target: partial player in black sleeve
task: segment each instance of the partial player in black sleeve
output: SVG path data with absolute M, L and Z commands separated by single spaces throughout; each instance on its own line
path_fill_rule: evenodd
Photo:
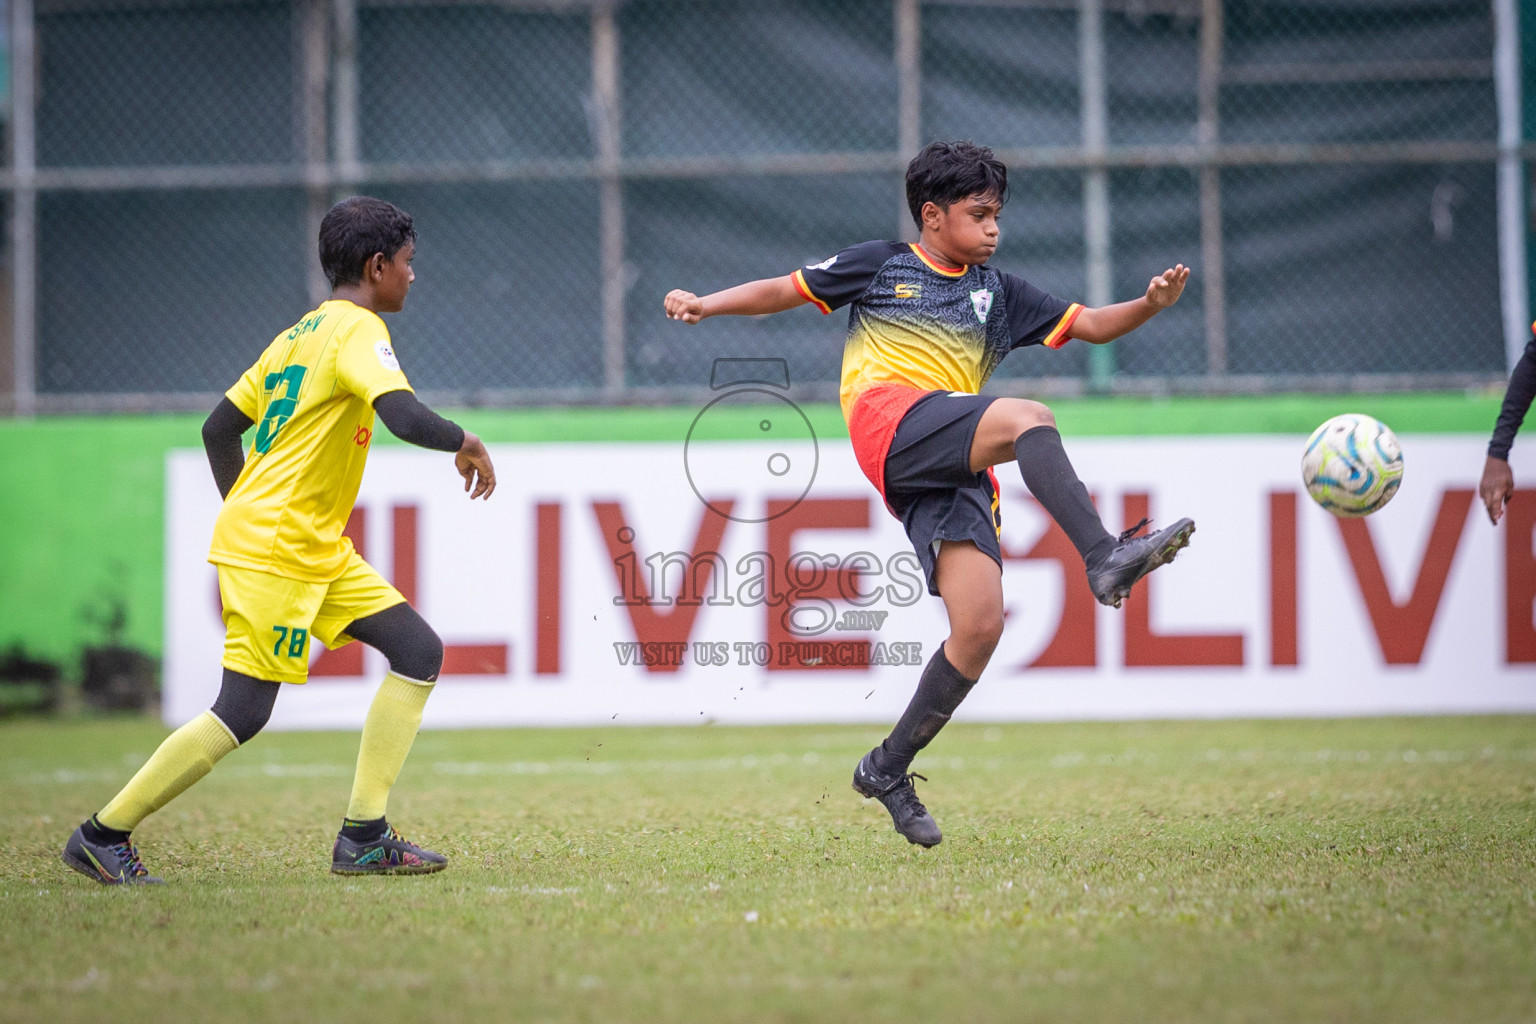
M 1514 479 L 1507 459 L 1515 437 L 1536 394 L 1536 324 L 1532 324 L 1533 335 L 1512 373 L 1493 434 L 1487 449 L 1487 456 L 1479 487 L 1479 494 L 1493 523 L 1498 523 L 1514 490 Z

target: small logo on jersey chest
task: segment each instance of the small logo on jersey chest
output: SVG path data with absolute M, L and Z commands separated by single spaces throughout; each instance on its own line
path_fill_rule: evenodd
M 920 297 L 922 290 L 921 284 L 897 283 L 894 287 L 894 297 L 900 299 L 914 299 Z
M 973 309 L 980 323 L 985 324 L 987 320 L 993 300 L 993 291 L 986 289 L 972 291 L 969 293 Z

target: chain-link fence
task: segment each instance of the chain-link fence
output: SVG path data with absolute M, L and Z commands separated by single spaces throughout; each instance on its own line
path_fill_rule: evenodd
M 1509 209 L 1499 174 L 1530 154 L 1501 135 L 1497 11 L 1515 0 L 949 0 L 183 0 L 10 0 L 10 159 L 1 196 L 12 228 L 4 284 L 11 335 L 0 369 L 11 409 L 193 406 L 226 387 L 272 337 L 325 294 L 312 243 L 320 214 L 335 198 L 365 190 L 411 210 L 420 232 L 417 287 L 391 329 L 420 389 L 466 402 L 651 401 L 707 388 L 710 360 L 722 354 L 785 356 L 802 394 L 834 394 L 842 346 L 841 321 L 811 311 L 682 327 L 661 317 L 661 297 L 672 286 L 702 291 L 788 271 L 859 240 L 913 236 L 900 183 L 905 162 L 926 140 L 968 137 L 993 146 L 1010 163 L 1013 193 L 996 262 L 1065 297 L 1094 304 L 1140 295 L 1151 275 L 1178 260 L 1195 268 L 1183 302 L 1112 349 L 1020 352 L 1002 365 L 995 387 L 1021 393 L 1463 385 L 1500 379 L 1526 291 L 1511 287 L 1511 252 L 1523 258 L 1525 208 Z

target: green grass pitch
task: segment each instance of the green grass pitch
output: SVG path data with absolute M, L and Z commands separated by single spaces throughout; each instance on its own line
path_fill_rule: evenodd
M 1496 717 L 1334 721 L 953 725 L 915 766 L 933 779 L 919 790 L 947 833 L 942 847 L 921 852 L 892 833 L 885 811 L 849 790 L 852 764 L 881 734 L 871 727 L 611 729 L 423 733 L 394 794 L 390 814 L 405 833 L 452 856 L 447 872 L 424 878 L 340 879 L 327 874 L 329 843 L 346 803 L 356 736 L 335 733 L 263 735 L 139 830 L 141 850 L 167 887 L 108 891 L 63 868 L 57 853 L 78 819 L 100 806 L 164 733 L 144 721 L 0 724 L 0 1021 L 202 1020 L 661 1021 L 1511 1021 L 1536 1019 L 1536 718 Z

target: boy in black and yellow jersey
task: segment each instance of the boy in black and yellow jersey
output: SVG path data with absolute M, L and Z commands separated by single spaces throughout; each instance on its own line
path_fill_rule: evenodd
M 208 773 L 218 761 L 265 726 L 282 683 L 305 683 L 312 636 L 331 648 L 359 639 L 386 654 L 390 667 L 365 719 L 350 805 L 333 850 L 332 871 L 339 873 L 426 873 L 443 869 L 447 858 L 406 841 L 384 819 L 388 794 L 411 746 L 443 658 L 443 643 L 400 593 L 358 555 L 342 532 L 357 497 L 376 414 L 398 438 L 424 447 L 451 452 L 471 498 L 488 497 L 496 487 L 493 466 L 481 440 L 420 404 L 401 370 L 380 314 L 400 311 L 412 282 L 415 232 L 409 215 L 378 199 L 355 197 L 334 205 L 323 220 L 319 236 L 320 256 L 333 296 L 277 337 L 210 415 L 201 431 L 215 481 L 224 498 L 208 559 L 217 566 L 226 633 L 221 690 L 211 709 L 170 735 L 116 797 L 72 833 L 62 855 L 65 864 L 105 884 L 154 884 L 129 835 L 140 822 Z M 242 450 L 242 437 L 253 424 L 256 428 L 248 459 Z
M 981 675 L 1004 629 L 998 492 L 992 466 L 1016 461 L 1030 491 L 1067 534 L 1085 560 L 1090 585 L 1099 601 L 1117 608 L 1135 582 L 1186 546 L 1195 524 L 1185 518 L 1149 536 L 1137 536 L 1145 521 L 1116 538 L 1108 534 L 1062 447 L 1051 410 L 1037 402 L 976 394 L 1009 350 L 1030 344 L 1058 348 L 1074 337 L 1098 344 L 1120 337 L 1179 299 L 1190 272 L 1180 264 L 1152 278 L 1143 298 L 1093 309 L 1052 296 L 1018 277 L 985 266 L 999 242 L 998 216 L 1007 197 L 1007 171 L 990 150 L 967 143 L 934 143 L 921 152 L 906 169 L 907 204 L 921 232 L 920 243 L 864 242 L 786 276 L 755 281 L 702 297 L 678 289 L 665 296 L 667 316 L 691 324 L 716 314 L 761 315 L 812 303 L 825 314 L 844 304 L 851 307 L 842 368 L 841 403 L 858 463 L 905 528 L 926 573 L 929 592 L 944 600 L 951 632 L 925 668 L 912 701 L 887 739 L 862 759 L 853 777 L 856 791 L 882 800 L 902 836 L 925 847 L 940 843 L 942 833 L 914 793 L 910 763 L 940 730 Z

